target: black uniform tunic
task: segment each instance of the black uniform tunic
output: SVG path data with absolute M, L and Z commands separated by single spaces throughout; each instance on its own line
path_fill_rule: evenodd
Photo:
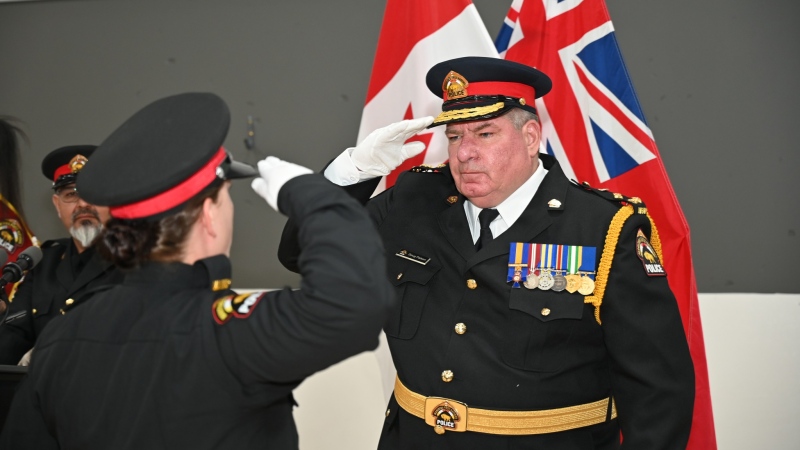
M 211 291 L 213 281 L 230 278 L 229 260 L 223 255 L 202 260 L 191 266 L 180 263 L 150 263 L 129 274 L 121 285 L 96 295 L 93 300 L 50 326 L 38 343 L 23 390 L 17 394 L 3 437 L 5 445 L 14 440 L 19 448 L 48 448 L 37 433 L 51 436 L 49 445 L 63 449 L 243 449 L 248 448 L 297 449 L 298 439 L 292 416 L 292 390 L 306 377 L 352 355 L 376 347 L 379 330 L 392 303 L 393 293 L 386 279 L 381 242 L 363 208 L 317 174 L 293 178 L 280 190 L 279 207 L 300 224 L 302 288 L 238 296 L 229 291 Z
M 10 305 L 7 322 L 0 327 L 0 364 L 16 364 L 26 352 L 32 348 L 45 326 L 53 319 L 62 315 L 62 311 L 76 307 L 83 298 L 83 294 L 100 286 L 115 284 L 122 279 L 121 274 L 109 263 L 101 259 L 92 247 L 79 254 L 71 237 L 66 239 L 50 240 L 42 244 L 43 258 L 36 267 L 30 271 L 19 285 Z
M 636 253 L 637 230 L 652 235 L 647 216 L 635 215 L 626 221 L 620 235 L 600 312 L 602 326 L 596 320 L 594 307 L 581 294 L 512 287 L 507 281 L 510 242 L 523 242 L 596 247 L 598 265 L 611 220 L 621 206 L 569 182 L 554 159 L 544 154 L 540 158 L 548 172 L 526 210 L 512 226 L 476 253 L 464 209 L 464 197 L 458 193 L 448 167 L 429 173 L 406 172 L 399 177 L 395 186 L 369 201 L 367 207 L 378 226 L 386 248 L 388 276 L 400 299 L 385 328 L 398 376 L 408 389 L 423 395 L 454 399 L 476 408 L 496 410 L 543 410 L 584 404 L 614 396 L 619 419 L 583 428 L 541 435 L 505 436 L 472 432 L 436 434 L 430 425 L 400 409 L 392 396 L 380 443 L 380 449 L 557 449 L 617 449 L 621 426 L 625 449 L 685 449 L 691 424 L 694 389 L 693 367 L 676 302 L 665 277 L 649 277 Z M 291 224 L 285 231 L 280 256 L 287 267 L 293 267 Z M 396 255 L 404 250 L 429 261 L 424 265 Z M 371 189 L 356 185 L 347 189 L 365 196 Z M 452 382 L 443 381 L 444 370 L 453 371 Z M 467 326 L 463 335 L 455 331 L 456 323 Z M 556 209 L 547 205 L 554 199 L 561 203 Z

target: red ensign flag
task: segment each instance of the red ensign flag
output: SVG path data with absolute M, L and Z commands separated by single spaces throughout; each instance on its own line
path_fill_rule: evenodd
M 543 122 L 543 151 L 556 156 L 568 177 L 630 196 L 641 197 L 658 227 L 664 254 L 664 264 L 670 285 L 678 301 L 695 368 L 696 392 L 692 430 L 688 447 L 692 450 L 714 450 L 716 443 L 703 336 L 690 248 L 689 229 L 659 155 L 653 136 L 646 122 L 620 53 L 611 21 L 604 0 L 514 0 L 496 43 L 501 57 L 539 68 L 553 79 L 553 90 L 535 103 Z

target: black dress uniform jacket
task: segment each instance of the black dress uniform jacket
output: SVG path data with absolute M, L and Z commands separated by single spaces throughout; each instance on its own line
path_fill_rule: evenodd
M 61 316 L 65 311 L 73 308 L 86 299 L 84 294 L 101 286 L 117 283 L 122 279 L 121 274 L 109 263 L 101 259 L 92 247 L 79 254 L 72 238 L 45 241 L 41 247 L 43 254 L 41 262 L 28 273 L 18 288 L 9 307 L 7 323 L 0 325 L 0 364 L 16 364 L 26 352 L 32 348 L 44 328 L 53 318 Z
M 620 206 L 568 181 L 554 158 L 542 154 L 541 161 L 549 172 L 523 214 L 513 225 L 476 253 L 464 210 L 464 197 L 458 193 L 448 167 L 429 173 L 405 172 L 394 186 L 366 204 L 385 242 L 388 277 L 401 300 L 384 326 L 399 379 L 414 393 L 458 400 L 472 407 L 495 410 L 545 410 L 589 403 L 614 396 L 619 418 L 592 426 L 548 434 L 517 436 L 447 431 L 441 436 L 422 420 L 399 408 L 393 396 L 390 402 L 379 449 L 547 449 L 618 449 L 620 427 L 626 449 L 684 449 L 690 431 L 694 393 L 693 368 L 677 305 L 665 277 L 648 277 L 635 251 L 638 229 L 650 236 L 650 224 L 646 216 L 635 215 L 626 221 L 620 235 L 600 312 L 602 325 L 596 321 L 594 308 L 581 294 L 514 288 L 507 281 L 510 242 L 596 246 L 598 263 L 610 222 Z M 280 256 L 289 269 L 294 265 L 291 223 L 285 231 Z M 395 255 L 403 250 L 431 261 L 424 265 Z M 349 189 L 368 199 L 370 188 L 357 185 Z M 442 371 L 453 371 L 451 382 L 443 382 Z M 458 335 L 453 328 L 460 323 L 466 325 L 466 332 Z M 562 203 L 557 209 L 547 205 L 554 198 Z
M 51 325 L 39 340 L 23 389 L 15 397 L 11 415 L 2 436 L 6 448 L 134 449 L 297 449 L 299 441 L 292 416 L 292 390 L 306 377 L 348 357 L 377 346 L 380 327 L 392 305 L 393 291 L 386 279 L 382 245 L 371 221 L 358 203 L 318 175 L 305 175 L 289 181 L 280 191 L 278 207 L 299 222 L 301 290 L 288 289 L 237 296 L 231 291 L 212 291 L 212 282 L 231 278 L 229 260 L 222 255 L 199 261 L 192 266 L 180 263 L 150 263 L 126 275 L 122 284 L 96 295 L 94 299 Z M 49 442 L 43 443 L 40 435 L 48 435 Z

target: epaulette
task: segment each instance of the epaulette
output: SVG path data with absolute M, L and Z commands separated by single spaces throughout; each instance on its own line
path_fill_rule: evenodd
M 628 205 L 632 205 L 634 209 L 634 213 L 643 215 L 647 215 L 647 208 L 643 201 L 638 197 L 629 197 L 620 193 L 612 192 L 607 189 L 591 187 L 589 183 L 585 181 L 579 184 L 576 180 L 570 180 L 575 184 L 583 189 L 609 201 L 621 204 L 623 206 Z
M 437 165 L 429 165 L 425 164 L 413 167 L 408 171 L 418 173 L 441 173 L 443 168 L 448 167 L 445 163 Z

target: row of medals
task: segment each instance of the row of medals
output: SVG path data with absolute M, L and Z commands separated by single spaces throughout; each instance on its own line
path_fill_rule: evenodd
M 583 295 L 591 295 L 595 287 L 594 281 L 588 276 L 583 276 L 576 274 L 562 275 L 560 272 L 553 276 L 548 270 L 542 270 L 540 275 L 536 275 L 533 270 L 529 272 L 526 280 L 522 284 L 528 289 L 532 289 L 551 290 L 559 292 L 565 290 L 571 293 L 577 292 Z

